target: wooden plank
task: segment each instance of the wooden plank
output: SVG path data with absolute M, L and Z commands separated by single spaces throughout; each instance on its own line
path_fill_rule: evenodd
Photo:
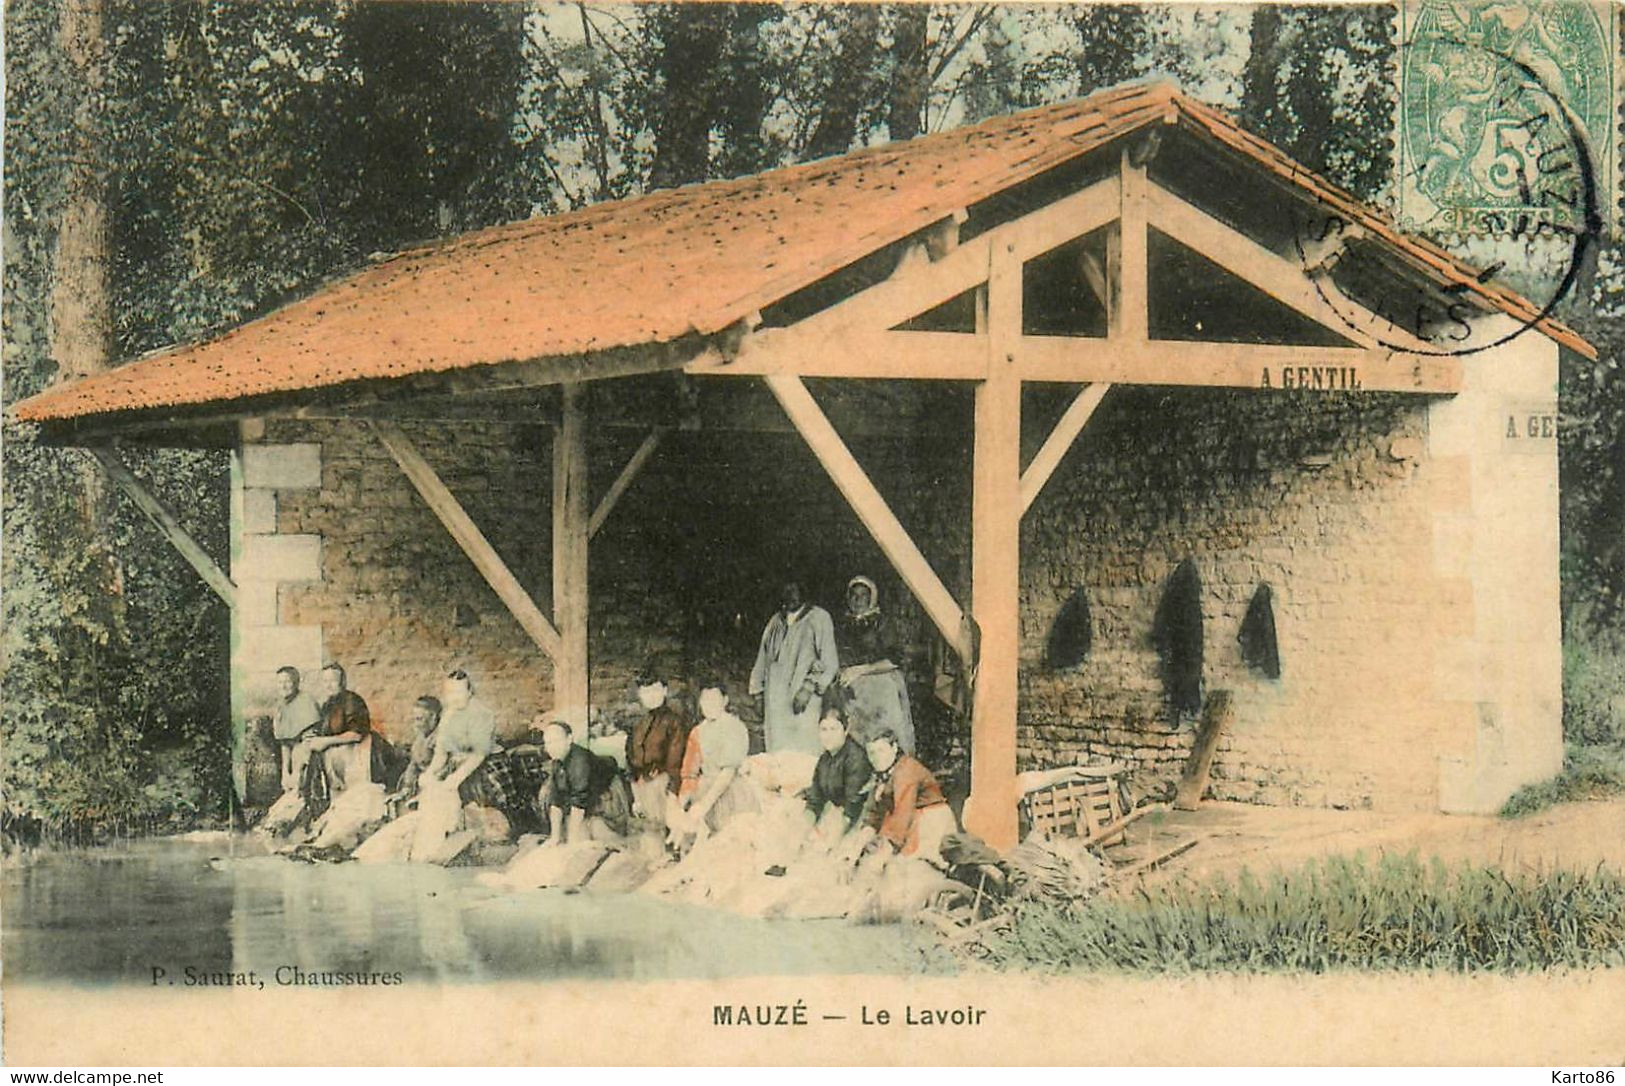
M 589 520 L 588 531 L 589 539 L 597 533 L 619 500 L 657 449 L 664 433 L 662 429 L 656 428 L 645 437 L 594 509 Z
M 968 648 L 962 643 L 962 610 L 840 437 L 799 377 L 778 373 L 765 378 L 767 385 L 835 484 L 944 638 L 964 657 Z
M 1126 840 L 1126 828 L 1146 815 L 1167 810 L 1169 805 L 1165 803 L 1152 803 L 1138 808 L 1107 823 L 1097 827 L 1079 842 L 1084 845 L 1102 844 L 1110 838 L 1115 838 L 1115 844 Z M 1115 790 L 1117 783 L 1114 779 L 1110 786 Z
M 786 329 L 763 329 L 745 338 L 734 361 L 707 360 L 695 363 L 686 370 L 692 376 L 763 376 L 786 372 L 804 377 L 845 378 L 965 380 L 980 379 L 986 372 L 988 348 L 985 338 L 968 333 L 875 330 L 857 331 L 804 330 L 799 326 Z
M 460 504 L 400 428 L 392 422 L 374 420 L 369 423 L 383 445 L 432 511 L 528 635 L 555 661 L 561 648 L 559 634 Z
M 1098 383 L 1085 386 L 1068 407 L 1028 466 L 1022 473 L 1020 483 L 1020 509 L 1023 515 L 1028 510 L 1059 464 L 1110 388 L 1110 384 Z
M 202 579 L 228 607 L 235 607 L 237 590 L 233 581 L 185 529 L 174 515 L 123 463 L 112 449 L 100 445 L 87 448 L 108 476 L 131 500 Z
M 1148 188 L 1149 220 L 1160 230 L 1332 332 L 1365 347 L 1381 347 L 1384 342 L 1406 350 L 1436 356 L 1439 348 L 1387 321 L 1342 295 L 1327 278 L 1313 279 L 1301 264 L 1278 254 L 1151 182 Z M 1338 298 L 1335 307 L 1327 298 Z
M 1463 362 L 1458 358 L 1400 353 L 1379 348 L 1276 345 L 1174 341 L 1118 342 L 1100 338 L 1025 336 L 1016 352 L 1023 380 L 1244 388 L 1297 389 L 1322 392 L 1347 391 L 1454 394 L 1462 388 Z
M 1175 810 L 1190 811 L 1197 808 L 1207 787 L 1212 763 L 1219 741 L 1235 716 L 1232 694 L 1226 690 L 1217 690 L 1209 696 L 1192 752 L 1177 788 L 1174 806 Z
M 1125 880 L 1144 874 L 1184 854 L 1212 834 L 1203 836 L 1187 838 L 1179 843 L 1149 858 L 1109 873 L 1109 877 L 1112 882 L 1121 884 Z
M 972 526 L 972 605 L 980 637 L 973 692 L 971 748 L 971 793 L 962 812 L 965 827 L 1002 852 L 1016 845 L 1018 831 L 1016 765 L 1019 652 L 1019 582 L 1021 377 L 1010 360 L 1021 335 L 1021 262 L 1014 250 L 1002 246 L 994 249 L 988 282 L 988 327 L 992 350 L 988 377 L 976 387 L 974 406 Z
M 587 443 L 587 387 L 583 382 L 562 385 L 560 426 L 554 432 L 552 506 L 553 606 L 562 646 L 554 667 L 554 708 L 584 711 L 590 704 L 589 666 L 587 640 L 588 606 L 589 509 Z
M 1144 163 L 1135 164 L 1129 148 L 1125 147 L 1120 160 L 1121 180 L 1118 240 L 1116 250 L 1119 260 L 1115 313 L 1118 323 L 1114 330 L 1117 337 L 1132 342 L 1142 342 L 1149 338 L 1148 199 L 1149 183 Z

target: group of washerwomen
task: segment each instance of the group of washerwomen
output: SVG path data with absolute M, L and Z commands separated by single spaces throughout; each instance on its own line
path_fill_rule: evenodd
M 347 686 L 343 667 L 331 663 L 319 674 L 320 701 L 301 689 L 301 675 L 291 666 L 278 671 L 282 694 L 273 719 L 284 792 L 259 827 L 305 858 L 450 862 L 476 840 L 532 835 L 546 848 L 588 839 L 612 840 L 649 827 L 663 829 L 668 847 L 679 855 L 744 811 L 755 810 L 754 789 L 741 776 L 751 742 L 720 681 L 700 685 L 698 722 L 691 725 L 661 668 L 647 666 L 637 679 L 637 697 L 646 714 L 625 738 L 624 751 L 590 733 L 585 720 L 538 713 L 523 741 L 503 748 L 496 740 L 496 719 L 465 670 L 454 670 L 443 679 L 439 697 L 423 696 L 414 703 L 411 747 L 399 751 L 373 728 L 366 702 Z M 940 839 L 957 828 L 940 784 L 916 758 L 906 685 L 886 643 L 875 583 L 860 575 L 849 582 L 840 628 L 824 608 L 805 602 L 799 583 L 789 582 L 763 632 L 748 687 L 762 716 L 766 751 L 817 755 L 805 802 L 810 825 L 854 860 L 884 850 L 937 862 Z

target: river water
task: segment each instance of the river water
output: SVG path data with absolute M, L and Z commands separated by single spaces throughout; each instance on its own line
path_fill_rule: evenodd
M 266 978 L 285 965 L 313 971 L 400 972 L 407 982 L 473 982 L 502 979 L 609 978 L 640 980 L 775 975 L 940 972 L 948 967 L 927 933 L 906 925 L 854 926 L 838 921 L 759 920 L 636 894 L 495 891 L 475 883 L 475 870 L 406 865 L 306 864 L 266 854 L 257 841 L 227 833 L 137 841 L 125 846 L 65 850 L 4 870 L 0 939 L 6 982 L 153 984 L 154 968 L 164 969 L 167 984 L 185 970 L 256 972 Z

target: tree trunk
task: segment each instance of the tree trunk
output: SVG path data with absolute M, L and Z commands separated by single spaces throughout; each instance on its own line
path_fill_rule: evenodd
M 851 11 L 851 20 L 842 36 L 820 118 L 802 157 L 811 159 L 844 153 L 850 150 L 856 136 L 859 119 L 869 97 L 872 67 L 879 27 L 879 8 L 875 5 L 861 5 Z
M 1281 32 L 1281 13 L 1274 5 L 1260 5 L 1253 10 L 1250 23 L 1250 47 L 1243 73 L 1243 102 L 1240 120 L 1252 131 L 1268 139 L 1277 140 L 1282 136 L 1271 122 L 1276 114 L 1276 75 L 1279 69 Z
M 664 84 L 663 111 L 656 125 L 655 149 L 650 180 L 653 188 L 671 187 L 705 179 L 709 172 L 709 144 L 715 109 L 715 95 L 720 61 L 731 15 L 726 4 L 681 5 L 661 6 L 650 14 L 659 47 L 653 68 Z
M 768 102 L 764 71 L 765 60 L 760 39 L 760 27 L 778 9 L 756 4 L 744 4 L 736 10 L 728 36 L 726 80 L 720 88 L 720 118 L 723 136 L 723 148 L 718 165 L 723 176 L 733 177 L 757 172 L 774 165 L 766 160 L 766 148 L 761 129 Z
M 58 30 L 61 46 L 75 73 L 79 98 L 74 109 L 62 212 L 53 257 L 50 314 L 51 351 L 58 383 L 105 371 L 112 339 L 110 294 L 107 174 L 101 167 L 104 148 L 101 129 L 107 65 L 102 0 L 74 0 L 61 4 Z M 80 508 L 90 547 L 106 550 L 107 496 L 100 466 L 86 456 L 78 472 L 81 487 Z M 116 574 L 109 552 L 105 585 L 92 587 L 92 591 L 116 585 Z
M 58 380 L 69 380 L 105 370 L 111 339 L 111 316 L 108 275 L 107 177 L 99 165 L 102 152 L 99 120 L 106 73 L 106 50 L 102 36 L 102 0 L 74 0 L 61 4 L 59 30 L 62 46 L 77 74 L 81 96 L 74 113 L 73 146 L 66 178 L 64 205 L 56 245 L 51 303 L 52 354 L 57 364 Z
M 895 65 L 889 90 L 887 124 L 890 137 L 894 140 L 907 140 L 921 134 L 929 77 L 926 59 L 926 41 L 929 6 L 922 4 L 907 4 L 897 9 L 894 36 Z

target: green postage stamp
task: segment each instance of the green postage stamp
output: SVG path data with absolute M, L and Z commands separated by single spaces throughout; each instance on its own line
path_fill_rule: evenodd
M 1407 227 L 1460 234 L 1530 237 L 1547 233 L 1566 235 L 1587 229 L 1589 213 L 1614 222 L 1618 196 L 1618 33 L 1613 6 L 1584 0 L 1409 0 L 1401 6 L 1397 151 L 1399 213 Z

